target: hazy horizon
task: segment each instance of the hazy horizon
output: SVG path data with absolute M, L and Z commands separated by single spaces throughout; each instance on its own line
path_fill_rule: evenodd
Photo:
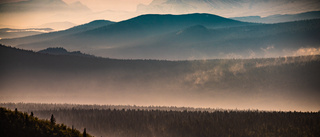
M 278 14 L 294 14 L 311 11 L 320 11 L 319 1 L 315 0 L 308 1 L 302 0 L 293 0 L 277 1 L 273 0 L 269 1 L 259 1 L 259 2 L 248 0 L 244 0 L 232 2 L 216 1 L 210 1 L 196 0 L 192 1 L 154 0 L 132 0 L 128 1 L 124 0 L 119 0 L 115 1 L 109 0 L 42 0 L 6 0 L 0 2 L 0 28 L 23 28 L 38 27 L 44 24 L 56 22 L 68 22 L 80 25 L 94 20 L 103 19 L 113 21 L 120 21 L 144 14 L 177 14 L 200 13 L 208 13 L 226 17 L 258 16 L 263 17 Z M 62 27 L 61 28 L 66 29 L 66 27 Z

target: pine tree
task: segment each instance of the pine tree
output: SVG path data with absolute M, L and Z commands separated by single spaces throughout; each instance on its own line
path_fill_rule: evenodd
M 83 135 L 83 137 L 87 137 L 86 134 L 86 128 L 84 128 Z
M 55 124 L 56 121 L 52 113 L 50 121 L 52 124 Z

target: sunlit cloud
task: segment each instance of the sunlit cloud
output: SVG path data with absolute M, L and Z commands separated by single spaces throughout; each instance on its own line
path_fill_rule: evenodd
M 63 22 L 68 21 L 77 24 L 83 24 L 94 20 L 101 19 L 116 21 L 121 21 L 143 14 L 182 14 L 199 12 L 197 13 L 209 13 L 227 17 L 244 16 L 253 15 L 264 16 L 278 14 L 292 14 L 315 10 L 320 10 L 319 6 L 320 2 L 315 0 L 305 1 L 304 0 L 284 1 L 265 1 L 255 2 L 244 0 L 231 2 L 215 1 L 184 1 L 156 0 L 116 0 L 118 1 L 110 0 L 2 0 L 0 3 L 0 28 L 2 28 L 9 25 L 15 28 L 35 27 L 44 24 L 54 22 Z
M 116 0 L 62 0 L 69 4 L 72 3 L 73 3 L 78 1 L 90 8 L 91 10 L 96 11 L 112 10 L 117 11 L 132 11 L 130 12 L 136 11 L 137 5 L 140 4 L 149 4 L 152 0 Z
M 297 50 L 295 54 L 296 55 L 300 56 L 303 55 L 320 55 L 320 48 L 301 48 Z

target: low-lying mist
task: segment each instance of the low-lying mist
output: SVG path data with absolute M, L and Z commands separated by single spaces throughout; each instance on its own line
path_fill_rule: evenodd
M 320 60 L 320 56 L 304 56 L 257 59 L 226 59 L 183 61 L 134 60 L 121 60 L 63 55 L 53 55 L 36 53 L 29 51 L 19 50 L 1 46 L 1 66 L 0 89 L 1 93 L 0 98 L 1 102 L 23 102 L 48 103 L 104 104 L 150 106 L 148 105 L 166 106 L 205 107 L 231 109 L 245 109 L 278 110 L 318 111 L 320 107 L 319 96 Z

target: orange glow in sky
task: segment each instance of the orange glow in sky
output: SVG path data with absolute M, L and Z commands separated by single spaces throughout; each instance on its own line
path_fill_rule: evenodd
M 87 6 L 89 8 L 94 11 L 112 10 L 119 11 L 135 11 L 138 4 L 148 4 L 153 0 L 62 0 L 65 2 L 69 4 L 72 3 L 79 1 L 83 4 Z

